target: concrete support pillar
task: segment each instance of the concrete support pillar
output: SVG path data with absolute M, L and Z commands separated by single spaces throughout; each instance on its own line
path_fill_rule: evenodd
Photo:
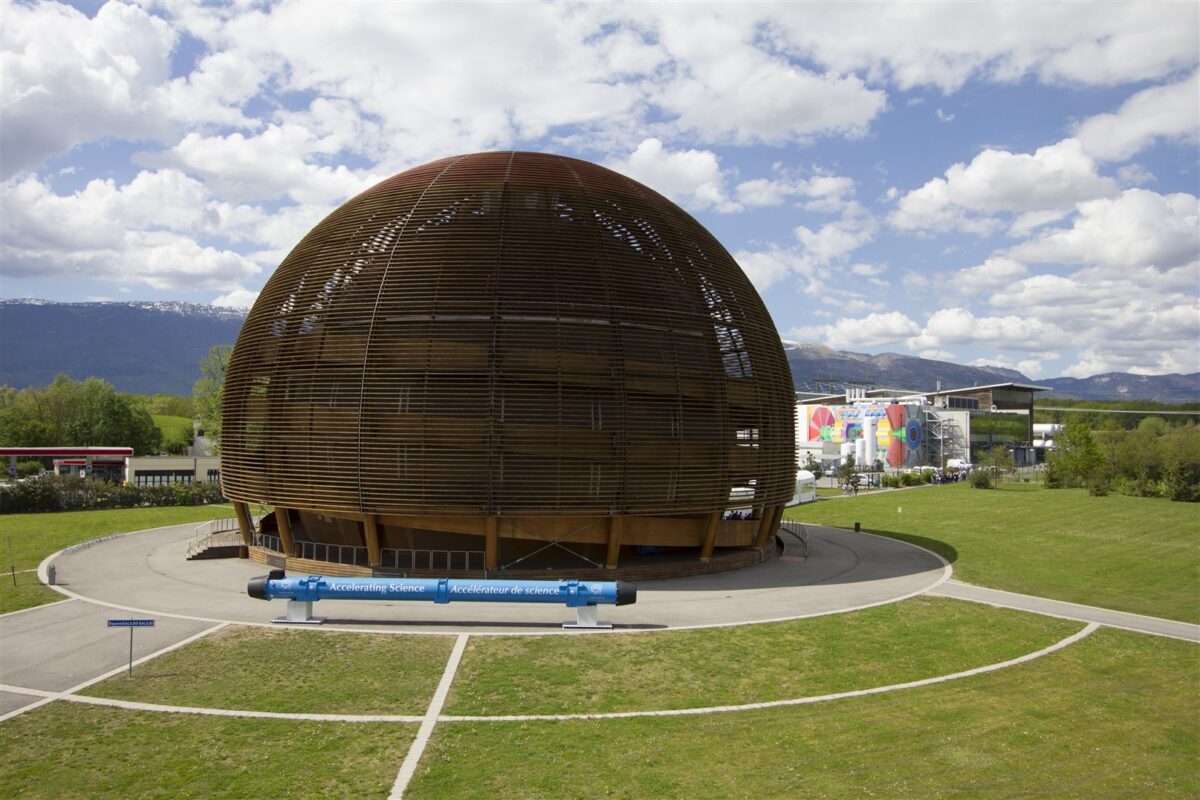
M 290 522 L 287 509 L 282 507 L 276 507 L 274 511 L 277 523 L 282 549 L 285 556 L 292 556 L 293 552 L 293 538 L 290 529 Z
M 715 544 L 715 540 L 717 525 L 721 516 L 721 511 L 714 511 L 709 515 L 700 555 L 700 560 L 707 563 L 711 558 Z
M 247 506 L 244 502 L 234 501 L 233 505 L 244 545 L 249 547 L 252 540 L 253 526 L 253 522 Z
M 605 564 L 606 569 L 615 569 L 618 565 L 623 521 L 623 517 L 619 515 L 615 515 L 609 518 L 609 530 L 606 559 Z
M 494 570 L 499 568 L 499 553 L 498 532 L 499 518 L 496 516 L 489 516 L 486 518 L 485 539 L 485 569 L 490 570 Z
M 368 515 L 363 518 L 362 523 L 363 537 L 368 553 L 368 562 L 371 567 L 379 567 L 381 564 L 381 549 L 379 538 L 377 520 L 374 515 Z

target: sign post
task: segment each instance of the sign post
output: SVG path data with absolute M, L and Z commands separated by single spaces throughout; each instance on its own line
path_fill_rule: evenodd
M 107 622 L 107 627 L 112 628 L 129 628 L 129 667 L 128 676 L 132 677 L 133 645 L 133 629 L 140 627 L 154 627 L 156 621 L 152 619 L 109 619 Z

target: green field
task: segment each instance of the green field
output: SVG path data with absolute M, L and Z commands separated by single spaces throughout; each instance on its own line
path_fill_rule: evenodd
M 925 597 L 851 613 L 760 625 L 671 632 L 578 637 L 474 637 L 470 640 L 446 706 L 446 714 L 464 715 L 550 714 L 684 708 L 746 703 L 824 694 L 898 683 L 946 674 L 1006 660 L 1047 646 L 1082 628 L 1079 623 L 946 599 Z
M 100 510 L 50 513 L 0 515 L 0 614 L 60 600 L 63 596 L 39 583 L 35 572 L 17 572 L 15 587 L 11 575 L 1 574 L 12 569 L 20 571 L 34 568 L 47 556 L 70 545 L 116 532 L 129 532 L 188 522 L 196 522 L 232 516 L 231 506 L 215 505 Z
M 438 724 L 407 798 L 577 798 L 972 797 L 1189 798 L 1200 794 L 1200 646 L 1187 642 L 1102 628 L 1082 641 L 1038 660 L 984 675 L 877 695 L 755 711 L 633 719 Z M 677 709 L 819 695 L 927 678 L 1001 661 L 1042 648 L 1079 629 L 1078 623 L 942 598 L 922 597 L 857 612 L 755 626 L 600 636 L 471 637 L 444 713 L 459 715 L 545 714 Z M 92 707 L 59 701 L 0 724 L 0 797 L 386 797 L 417 726 L 219 718 Z M 1014 485 L 990 492 L 952 485 L 809 504 L 787 515 L 817 524 L 864 528 L 929 547 L 953 562 L 959 578 L 983 585 L 1192 621 L 1200 616 L 1200 532 L 1195 505 Z M 158 703 L 299 712 L 421 714 L 442 672 L 452 638 L 230 627 L 87 690 L 96 695 Z M 0 548 L 11 541 L 18 570 L 71 543 L 110 533 L 229 515 L 228 507 L 188 507 L 0 516 Z M 0 603 L 21 598 L 0 583 Z
M 1093 497 L 1083 490 L 1050 490 L 1031 484 L 1006 484 L 999 490 L 977 490 L 963 483 L 806 504 L 788 509 L 785 518 L 850 529 L 857 520 L 866 530 L 919 544 L 951 560 L 957 578 L 970 583 L 1051 598 L 1191 622 L 1200 622 L 1200 508 L 1193 504 L 1118 495 Z
M 0 798 L 243 798 L 258 797 L 315 798 L 386 797 L 418 726 L 410 724 L 357 724 L 255 719 L 236 719 L 138 712 L 57 702 L 0 724 L 0 750 L 5 756 L 0 772 Z
M 746 798 L 921 798 L 964 797 L 1195 798 L 1200 792 L 1200 694 L 1196 690 L 1200 648 L 1191 643 L 1103 629 L 1082 642 L 1034 662 L 977 677 L 893 693 L 770 710 L 668 718 L 541 722 L 446 723 L 438 726 L 408 792 L 411 798 L 638 798 L 661 797 Z
M 229 627 L 141 666 L 131 678 L 123 673 L 86 689 L 83 694 L 161 704 L 299 713 L 421 715 L 425 712 L 453 647 L 453 636 L 364 635 L 355 633 L 317 633 L 300 630 Z M 264 658 L 269 658 L 272 668 L 264 672 Z
M 152 419 L 156 427 L 158 427 L 162 435 L 162 443 L 164 447 L 173 442 L 189 447 L 193 441 L 193 421 L 186 417 L 163 415 L 152 415 Z

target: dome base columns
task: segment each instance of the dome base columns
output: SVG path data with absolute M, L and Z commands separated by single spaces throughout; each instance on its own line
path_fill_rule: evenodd
M 252 534 L 254 530 L 254 525 L 253 520 L 246 503 L 238 501 L 233 501 L 233 506 L 239 529 L 244 545 L 250 546 L 252 542 Z
M 623 516 L 613 516 L 609 518 L 609 529 L 605 563 L 605 568 L 611 570 L 617 568 L 619 560 Z
M 708 517 L 703 541 L 701 546 L 700 559 L 703 563 L 711 560 L 716 538 L 717 526 L 721 516 L 721 512 L 713 511 Z

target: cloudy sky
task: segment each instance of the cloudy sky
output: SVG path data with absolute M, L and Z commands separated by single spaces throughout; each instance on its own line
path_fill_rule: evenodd
M 545 150 L 602 162 L 665 193 L 711 229 L 754 280 L 784 338 L 870 353 L 889 351 L 1020 369 L 1033 378 L 1125 371 L 1151 374 L 1200 370 L 1200 3 L 762 4 L 436 4 L 247 3 L 203 7 L 188 0 L 141 3 L 0 2 L 3 114 L 0 130 L 0 297 L 71 301 L 176 299 L 247 306 L 280 260 L 313 224 L 350 196 L 389 175 L 442 156 L 493 149 Z

